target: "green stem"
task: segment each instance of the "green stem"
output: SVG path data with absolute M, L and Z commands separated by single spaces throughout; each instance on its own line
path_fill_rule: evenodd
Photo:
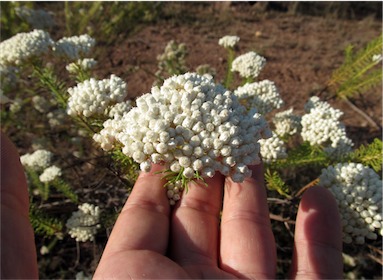
M 224 84 L 225 88 L 229 89 L 230 86 L 232 82 L 233 78 L 233 72 L 231 71 L 232 61 L 233 63 L 235 53 L 233 49 L 232 48 L 228 48 L 228 56 L 227 67 L 227 71 L 225 80 Z

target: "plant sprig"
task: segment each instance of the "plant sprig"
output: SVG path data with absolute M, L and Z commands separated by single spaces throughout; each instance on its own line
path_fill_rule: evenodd
M 187 178 L 187 177 L 183 175 L 184 168 L 182 166 L 179 172 L 174 172 L 169 169 L 162 171 L 157 172 L 165 175 L 161 178 L 166 180 L 167 181 L 164 185 L 164 187 L 166 187 L 171 184 L 173 184 L 180 181 L 183 189 L 184 189 L 187 194 L 188 191 L 188 184 L 193 181 L 195 181 L 193 182 L 199 181 L 205 185 L 206 187 L 208 186 L 204 178 L 200 175 L 198 171 L 195 172 L 194 177 L 190 178 Z

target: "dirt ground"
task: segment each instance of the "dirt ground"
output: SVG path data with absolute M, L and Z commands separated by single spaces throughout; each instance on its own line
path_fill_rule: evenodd
M 103 68 L 99 70 L 106 75 L 113 73 L 123 77 L 128 83 L 130 95 L 135 96 L 149 92 L 155 78 L 147 73 L 147 70 L 154 72 L 157 66 L 156 56 L 161 53 L 170 40 L 186 44 L 188 52 L 187 65 L 192 70 L 202 64 L 208 64 L 216 69 L 218 81 L 224 77 L 226 61 L 226 50 L 218 45 L 218 40 L 225 35 L 236 35 L 240 37 L 238 55 L 253 50 L 266 57 L 267 63 L 259 78 L 272 80 L 276 83 L 285 102 L 285 109 L 292 107 L 300 113 L 307 98 L 322 90 L 330 78 L 333 71 L 343 63 L 345 48 L 351 44 L 358 50 L 380 34 L 382 26 L 380 21 L 371 16 L 359 20 L 341 19 L 323 16 L 294 15 L 287 12 L 269 11 L 262 11 L 259 6 L 245 3 L 235 5 L 222 2 L 203 5 L 192 3 L 185 3 L 174 6 L 178 14 L 187 14 L 185 20 L 175 19 L 161 20 L 153 25 L 146 26 L 127 38 L 123 33 L 119 35 L 116 43 L 105 52 L 100 52 L 99 63 Z M 380 134 L 381 130 L 373 126 L 343 101 L 329 100 L 334 106 L 345 111 L 343 121 L 348 127 L 354 141 L 362 143 Z M 377 88 L 354 98 L 356 105 L 381 127 L 382 118 L 381 89 Z M 325 91 L 322 98 L 330 96 Z M 365 131 L 370 133 L 366 139 Z

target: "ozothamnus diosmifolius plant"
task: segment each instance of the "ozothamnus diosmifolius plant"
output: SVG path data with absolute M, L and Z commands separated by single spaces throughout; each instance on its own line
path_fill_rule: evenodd
M 378 138 L 369 144 L 357 147 L 347 135 L 347 130 L 341 119 L 343 112 L 316 96 L 308 98 L 302 114 L 296 113 L 293 108 L 283 108 L 284 104 L 277 85 L 272 79 L 258 80 L 259 75 L 267 63 L 266 58 L 252 50 L 238 55 L 236 48 L 241 39 L 237 36 L 223 36 L 217 44 L 227 50 L 227 70 L 223 79 L 207 74 L 198 74 L 188 69 L 185 60 L 187 53 L 185 45 L 170 42 L 164 54 L 159 56 L 159 72 L 153 71 L 161 81 L 147 93 L 135 99 L 129 97 L 128 82 L 114 74 L 99 78 L 91 72 L 97 63 L 91 54 L 97 42 L 88 35 L 70 36 L 54 41 L 46 30 L 34 30 L 29 32 L 20 33 L 0 43 L 0 58 L 2 91 L 1 100 L 13 115 L 21 114 L 27 103 L 33 106 L 34 114 L 43 115 L 47 122 L 42 129 L 55 131 L 60 125 L 76 130 L 76 139 L 69 139 L 80 146 L 88 145 L 97 149 L 110 161 L 105 168 L 120 167 L 128 178 L 118 178 L 125 182 L 130 182 L 137 176 L 136 171 L 140 169 L 144 172 L 150 171 L 152 164 L 162 164 L 165 181 L 164 192 L 171 205 L 177 204 L 188 187 L 210 187 L 203 182 L 218 172 L 238 183 L 252 175 L 249 166 L 263 162 L 266 170 L 266 185 L 272 194 L 294 203 L 306 186 L 318 184 L 328 188 L 337 200 L 344 230 L 344 242 L 361 244 L 368 239 L 375 239 L 382 234 L 381 206 L 381 179 L 377 172 L 381 172 L 382 158 L 382 143 Z M 48 236 L 60 236 L 64 233 L 79 242 L 94 242 L 105 224 L 114 224 L 103 220 L 101 213 L 108 210 L 97 205 L 97 201 L 85 201 L 80 190 L 75 191 L 65 178 L 66 171 L 61 164 L 51 164 L 32 171 L 26 156 L 24 162 L 31 188 L 31 219 L 37 231 Z M 54 200 L 54 191 L 77 206 L 72 216 L 66 215 L 67 222 L 63 223 L 43 214 L 39 204 L 47 204 Z M 21 80 L 28 78 L 34 79 L 43 96 L 34 96 L 33 89 L 25 91 L 27 96 L 11 96 L 16 87 L 22 88 Z M 291 172 L 303 186 L 292 187 Z M 44 165 L 43 157 L 32 165 Z M 19 122 L 20 127 L 25 128 L 29 118 L 24 123 Z M 77 153 L 79 161 L 85 154 Z M 102 179 L 98 186 L 107 185 Z M 302 174 L 310 174 L 302 180 Z

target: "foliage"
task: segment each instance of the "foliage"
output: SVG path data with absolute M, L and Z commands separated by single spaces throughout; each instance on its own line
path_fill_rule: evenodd
M 330 159 L 325 153 L 319 146 L 311 146 L 309 142 L 305 142 L 292 149 L 288 152 L 288 156 L 284 159 L 280 159 L 277 161 L 270 164 L 271 167 L 279 169 L 288 168 L 294 169 L 299 167 L 318 166 L 324 166 L 330 163 Z
M 29 27 L 27 23 L 23 22 L 17 15 L 15 11 L 16 7 L 26 6 L 32 8 L 34 3 L 30 2 L 6 1 L 2 1 L 0 4 L 1 13 L 0 14 L 1 30 L 0 32 L 1 36 L 1 40 L 5 40 L 14 35 L 18 33 L 23 32 L 29 31 Z
M 140 23 L 154 22 L 161 12 L 161 2 L 105 2 L 99 1 L 85 2 L 67 1 L 65 4 L 65 15 L 67 36 L 79 35 L 85 33 L 90 35 L 100 42 L 105 41 L 109 43 L 116 38 L 114 37 L 122 32 L 133 33 Z
M 265 178 L 267 186 L 270 190 L 276 191 L 281 195 L 288 198 L 290 197 L 289 192 L 290 194 L 290 189 L 286 184 L 280 175 L 277 171 L 272 171 L 268 168 L 265 173 Z
M 367 145 L 362 145 L 357 149 L 352 152 L 349 156 L 349 161 L 358 162 L 362 163 L 363 165 L 370 166 L 377 172 L 380 172 L 382 169 L 382 161 L 383 157 L 382 142 L 379 138 L 375 138 L 373 142 Z
M 367 91 L 371 88 L 375 87 L 381 83 L 382 79 L 382 68 L 380 63 L 382 54 L 382 34 L 379 37 L 370 41 L 365 48 L 355 53 L 353 51 L 353 46 L 351 45 L 346 48 L 345 53 L 345 61 L 338 69 L 334 71 L 328 84 L 336 93 L 337 97 L 342 98 L 352 97 L 357 93 L 362 93 Z
M 43 236 L 55 236 L 62 237 L 62 235 L 63 223 L 56 218 L 48 216 L 44 211 L 40 209 L 33 203 L 30 204 L 30 209 L 29 214 L 31 223 L 35 233 L 39 234 Z

